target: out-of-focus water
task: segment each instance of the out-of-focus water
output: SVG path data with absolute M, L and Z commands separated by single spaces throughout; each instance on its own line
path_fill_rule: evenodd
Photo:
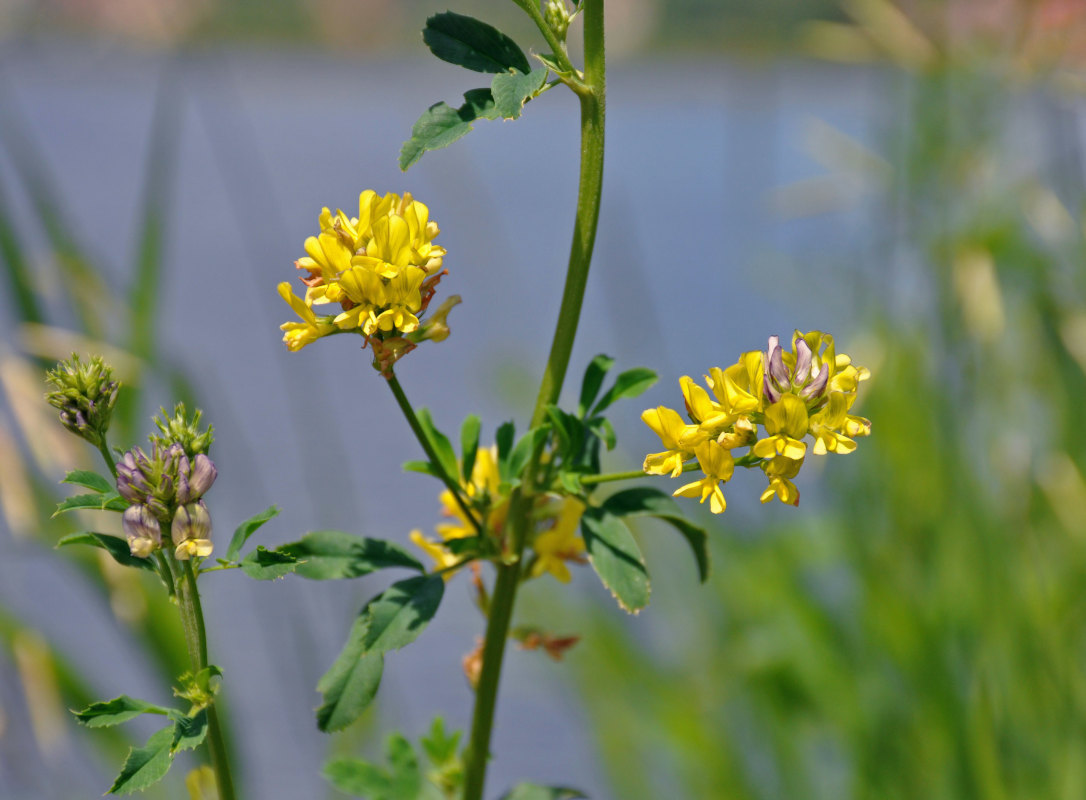
M 275 502 L 284 513 L 259 534 L 266 545 L 295 539 L 306 530 L 333 528 L 405 541 L 412 527 L 427 531 L 437 519 L 436 486 L 428 477 L 401 473 L 400 462 L 421 455 L 390 394 L 351 337 L 337 338 L 289 355 L 276 326 L 291 316 L 274 287 L 295 275 L 293 264 L 323 205 L 353 208 L 360 190 L 409 191 L 429 205 L 449 254 L 442 294 L 462 294 L 447 342 L 420 347 L 397 370 L 413 403 L 430 407 L 439 426 L 452 432 L 471 411 L 487 420 L 484 438 L 505 418 L 526 421 L 557 312 L 576 190 L 577 112 L 573 96 L 556 90 L 531 103 L 520 122 L 483 122 L 464 140 L 426 157 L 405 176 L 395 166 L 399 146 L 422 109 L 482 84 L 478 76 L 430 61 L 423 49 L 397 61 L 350 61 L 303 54 L 205 52 L 172 58 L 57 42 L 6 45 L 0 53 L 0 84 L 50 165 L 76 235 L 121 288 L 132 266 L 155 94 L 172 86 L 179 143 L 159 329 L 166 351 L 194 377 L 217 435 L 218 482 L 209 499 L 220 542 L 239 520 Z M 701 373 L 796 327 L 854 331 L 861 313 L 814 275 L 837 255 L 855 257 L 864 211 L 790 222 L 775 212 L 770 199 L 779 187 L 824 171 L 804 150 L 805 133 L 815 118 L 870 141 L 883 80 L 868 73 L 800 63 L 745 65 L 705 58 L 612 63 L 609 78 L 607 162 L 599 240 L 569 382 L 575 388 L 586 361 L 601 350 L 617 357 L 620 368 L 644 364 L 659 370 L 662 382 L 641 400 L 618 406 L 613 417 L 621 442 L 611 466 L 629 470 L 655 442 L 637 417 L 647 405 L 678 405 L 677 377 Z M 315 683 L 334 658 L 360 605 L 388 581 L 380 576 L 327 585 L 293 579 L 261 585 L 232 572 L 204 579 L 213 660 L 226 671 L 226 688 L 238 725 L 248 797 L 290 800 L 323 795 L 319 769 L 330 742 L 314 725 Z M 520 778 L 582 786 L 595 799 L 609 796 L 573 686 L 562 681 L 563 669 L 540 656 L 512 651 L 500 697 L 491 780 L 492 797 Z M 0 537 L 0 599 L 84 662 L 103 699 L 125 693 L 165 701 L 132 643 L 58 554 Z M 471 699 L 459 663 L 483 629 L 463 579 L 452 581 L 439 616 L 414 646 L 388 657 L 377 726 L 418 736 L 437 712 L 453 727 L 468 727 Z M 88 732 L 75 729 L 50 761 L 29 747 L 25 730 L 10 725 L 0 738 L 0 794 L 6 797 L 86 797 L 99 794 L 111 778 L 87 766 Z M 39 239 L 6 155 L 0 157 L 0 175 L 28 235 Z M 590 571 L 581 570 L 574 584 L 588 602 L 612 602 Z M 544 623 L 549 577 L 524 593 L 536 620 Z M 685 577 L 660 576 L 657 593 L 686 592 Z M 631 623 L 657 635 L 651 607 Z M 736 481 L 754 496 L 755 475 Z

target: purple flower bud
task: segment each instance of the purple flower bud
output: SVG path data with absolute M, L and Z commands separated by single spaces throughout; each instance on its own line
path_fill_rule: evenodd
M 796 385 L 802 385 L 807 379 L 810 373 L 813 354 L 809 346 L 801 337 L 797 343 L 795 348 L 796 356 L 796 363 L 793 380 Z
M 782 354 L 782 349 L 779 344 L 779 340 L 777 336 L 771 336 L 769 339 L 769 347 L 767 353 L 767 374 L 780 390 L 789 386 L 790 382 L 788 370 L 783 361 Z
M 175 545 L 190 539 L 209 539 L 211 532 L 211 517 L 203 500 L 181 506 L 175 514 L 171 528 L 171 537 Z
M 767 372 L 764 378 L 763 383 L 763 390 L 764 396 L 768 399 L 770 403 L 775 403 L 780 400 L 781 394 L 779 390 L 774 386 Z
M 800 391 L 799 396 L 805 400 L 807 400 L 821 396 L 827 387 L 829 374 L 829 368 L 827 363 L 823 363 L 821 368 L 817 376 Z
M 202 453 L 197 455 L 192 460 L 190 469 L 179 470 L 179 483 L 177 493 L 177 499 L 179 503 L 184 504 L 198 499 L 210 489 L 217 477 L 217 469 L 209 457 Z M 189 463 L 187 457 L 182 462 L 184 466 Z
M 123 527 L 132 555 L 139 557 L 148 557 L 161 543 L 161 532 L 159 523 L 149 507 L 141 504 L 136 504 L 128 507 L 123 514 Z

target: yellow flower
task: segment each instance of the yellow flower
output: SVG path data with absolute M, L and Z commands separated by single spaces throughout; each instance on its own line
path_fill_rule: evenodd
M 413 530 L 409 535 L 412 542 L 426 553 L 434 562 L 434 571 L 446 570 L 457 563 L 458 557 L 440 543 L 429 540 L 418 530 Z M 448 580 L 457 570 L 450 570 L 443 573 L 444 580 Z
M 699 497 L 702 504 L 707 498 L 711 498 L 711 511 L 715 514 L 723 513 L 726 507 L 726 501 L 720 487 L 720 482 L 727 482 L 732 476 L 734 469 L 734 462 L 731 452 L 723 446 L 713 441 L 706 441 L 697 446 L 695 452 L 699 465 L 705 477 L 700 480 L 684 485 L 674 492 L 674 496 Z
M 642 419 L 661 439 L 666 449 L 664 452 L 646 455 L 643 466 L 643 471 L 649 474 L 657 474 L 662 475 L 670 473 L 673 478 L 681 474 L 684 462 L 693 456 L 693 450 L 680 443 L 685 434 L 689 439 L 690 429 L 696 430 L 696 426 L 687 426 L 677 412 L 669 408 L 661 406 L 655 409 L 648 409 L 641 414 Z
M 488 508 L 486 526 L 489 531 L 496 533 L 502 529 L 508 509 L 509 498 L 499 492 L 501 482 L 498 468 L 496 447 L 477 449 L 471 481 L 463 484 L 467 496 L 472 502 Z M 474 536 L 476 531 L 470 520 L 466 516 L 450 490 L 444 490 L 439 497 L 445 516 L 450 517 L 453 521 L 436 525 L 435 530 L 446 540 Z
M 284 333 L 283 340 L 290 351 L 296 351 L 319 338 L 336 331 L 335 325 L 319 320 L 308 305 L 291 290 L 289 283 L 283 282 L 278 285 L 279 294 L 301 318 L 303 322 L 287 322 L 280 326 Z
M 199 557 L 203 558 L 209 556 L 213 550 L 213 543 L 207 539 L 187 539 L 178 543 L 175 549 L 175 558 L 179 560 L 188 560 L 194 557 Z
M 765 427 L 770 436 L 755 443 L 751 452 L 757 457 L 768 458 L 778 455 L 794 460 L 802 459 L 806 451 L 806 444 L 799 440 L 807 434 L 809 423 L 807 406 L 801 398 L 793 394 L 786 394 L 765 410 Z
M 583 539 L 577 535 L 578 526 L 585 507 L 583 503 L 575 498 L 567 497 L 562 500 L 561 506 L 551 528 L 536 535 L 532 546 L 537 556 L 530 571 L 530 577 L 538 577 L 547 571 L 561 582 L 568 583 L 571 579 L 571 574 L 566 562 L 571 561 L 584 563 L 585 545 Z
M 803 463 L 803 459 L 793 460 L 783 456 L 776 456 L 769 460 L 762 462 L 761 466 L 769 480 L 769 486 L 762 494 L 760 499 L 763 504 L 771 501 L 775 495 L 784 503 L 798 506 L 800 493 L 790 479 L 797 475 Z
M 426 310 L 443 273 L 444 248 L 432 243 L 440 228 L 429 218 L 429 209 L 406 193 L 402 196 L 391 193 L 381 196 L 369 190 L 360 193 L 358 217 L 350 217 L 340 210 L 323 209 L 319 217 L 320 233 L 305 240 L 306 255 L 295 264 L 308 275 L 301 280 L 307 287 L 304 304 L 307 310 L 314 304 L 339 303 L 341 312 L 333 316 L 336 330 L 359 332 L 378 352 L 378 343 L 412 334 L 424 324 L 419 318 Z M 323 320 L 321 329 L 295 303 L 287 299 L 306 323 L 287 323 L 285 341 L 294 351 L 330 331 Z M 429 338 L 438 340 L 449 330 L 444 316 Z M 390 366 L 388 357 L 377 359 L 379 370 Z M 399 348 L 400 356 L 410 348 Z

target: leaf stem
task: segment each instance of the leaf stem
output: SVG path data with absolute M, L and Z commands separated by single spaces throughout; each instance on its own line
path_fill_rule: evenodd
M 423 430 L 419 421 L 398 380 L 394 374 L 390 374 L 387 381 L 408 423 L 434 468 L 440 473 L 440 478 L 452 494 L 464 515 L 471 523 L 478 534 L 483 535 L 482 525 L 475 514 L 467 505 L 463 497 L 463 487 L 453 477 L 447 474 L 428 437 Z
M 581 155 L 577 209 L 566 280 L 552 344 L 530 425 L 536 427 L 545 419 L 547 405 L 557 401 L 566 374 L 579 319 L 597 228 L 603 176 L 605 101 L 604 0 L 584 0 L 585 77 L 583 87 L 575 88 L 581 104 Z M 498 567 L 485 637 L 470 738 L 466 754 L 464 800 L 482 800 L 492 728 L 504 653 L 522 567 L 521 562 L 534 502 L 535 482 L 543 447 L 542 440 L 532 454 L 521 486 L 513 494 L 510 510 L 511 534 L 508 543 L 509 559 Z M 563 68 L 569 59 L 532 0 L 514 0 L 533 17 L 555 50 Z
M 631 480 L 648 476 L 643 470 L 635 470 L 633 471 L 587 475 L 579 478 L 579 482 L 583 485 L 593 485 L 603 483 L 626 480 Z M 684 472 L 686 470 L 684 465 Z
M 546 22 L 540 10 L 538 0 L 514 0 L 512 1 L 530 16 L 551 48 L 557 64 L 565 71 L 575 76 L 578 74 L 569 58 L 565 44 L 558 37 Z
M 102 435 L 99 441 L 98 448 L 113 478 L 116 479 L 117 475 L 116 465 L 108 446 L 105 436 Z
M 200 598 L 196 581 L 196 574 L 190 560 L 178 561 L 167 549 L 165 558 L 173 570 L 179 573 L 178 583 L 181 589 L 178 595 L 182 621 L 187 646 L 194 675 L 208 666 L 206 631 Z M 214 703 L 207 707 L 208 725 L 207 747 L 210 755 L 211 765 L 216 777 L 219 800 L 237 800 L 234 788 L 222 730 Z

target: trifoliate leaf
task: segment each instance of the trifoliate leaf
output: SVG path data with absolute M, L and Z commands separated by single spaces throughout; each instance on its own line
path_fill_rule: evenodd
M 491 85 L 491 91 L 498 115 L 506 119 L 518 119 L 527 100 L 538 94 L 545 84 L 548 71 L 545 67 L 533 70 L 527 74 L 517 71 L 499 73 L 494 78 Z

